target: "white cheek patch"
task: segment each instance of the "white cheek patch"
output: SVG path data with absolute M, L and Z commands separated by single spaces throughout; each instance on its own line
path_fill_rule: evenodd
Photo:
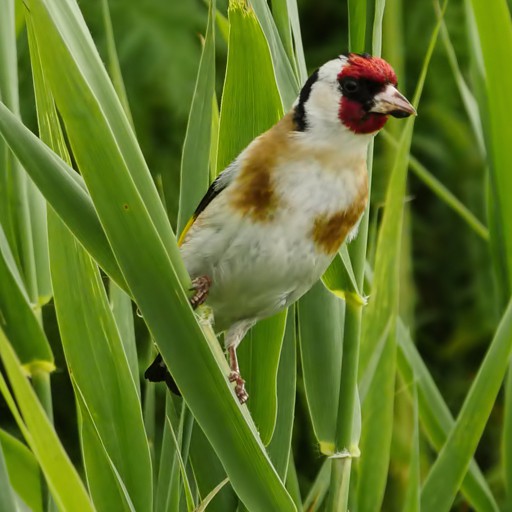
M 316 82 L 312 88 L 310 97 L 306 105 L 306 109 L 309 120 L 320 119 L 325 121 L 338 122 L 338 111 L 341 94 L 338 89 L 336 84 L 325 82 Z

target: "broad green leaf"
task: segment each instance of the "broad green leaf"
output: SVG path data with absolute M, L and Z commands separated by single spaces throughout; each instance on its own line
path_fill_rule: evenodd
M 41 475 L 38 464 L 32 452 L 28 449 L 26 445 L 5 431 L 0 429 L 0 442 L 12 487 L 25 504 L 34 512 L 42 512 L 43 509 L 42 504 Z
M 152 510 L 152 473 L 147 440 L 145 434 L 137 389 L 98 269 L 87 254 L 58 218 L 54 215 L 49 217 L 51 269 L 55 304 L 62 342 L 69 371 L 81 392 L 101 442 L 124 484 L 137 511 Z M 100 510 L 109 510 L 99 504 L 109 502 L 109 488 L 104 480 L 95 478 L 95 472 L 86 467 L 91 493 Z M 99 449 L 98 443 L 88 444 L 84 441 L 83 448 L 87 462 L 87 450 Z M 82 411 L 84 422 L 89 416 Z M 111 465 L 105 458 L 104 464 Z
M 54 360 L 50 346 L 40 324 L 36 318 L 26 292 L 7 241 L 1 226 L 0 227 L 0 326 L 12 342 L 14 348 L 26 372 L 30 374 L 40 371 L 50 372 L 54 370 Z
M 178 233 L 181 233 L 192 215 L 208 187 L 209 181 L 209 166 L 211 142 L 213 98 L 215 93 L 215 11 L 215 2 L 211 2 L 207 30 L 197 76 L 195 88 L 191 106 L 182 154 L 181 167 L 180 194 L 178 218 Z
M 278 404 L 277 399 L 277 383 L 279 362 L 283 337 L 285 330 L 287 312 L 283 311 L 269 318 L 259 321 L 247 334 L 237 352 L 239 356 L 241 373 L 246 381 L 246 387 L 250 396 L 248 406 L 263 443 L 267 446 L 272 437 L 276 421 Z
M 93 512 L 94 509 L 85 488 L 62 446 L 53 427 L 49 421 L 46 414 L 22 371 L 21 364 L 0 327 L 0 354 L 18 405 L 19 411 L 2 375 L 0 373 L 0 390 L 27 442 L 39 463 L 44 474 L 49 488 L 56 503 L 63 510 L 79 510 L 85 512 Z
M 335 449 L 335 442 L 336 419 L 342 356 L 343 322 L 345 311 L 345 303 L 328 292 L 321 283 L 317 283 L 298 303 L 299 336 L 303 377 L 308 407 L 316 437 L 320 445 L 321 452 L 328 455 L 334 454 Z
M 115 186 L 112 180 L 116 173 L 106 171 L 115 167 L 118 175 L 126 175 L 127 187 L 135 187 L 138 192 L 138 199 L 143 202 L 150 218 L 166 250 L 177 256 L 178 250 L 175 246 L 170 225 L 156 188 L 135 138 L 133 131 L 92 40 L 75 0 L 33 0 L 28 3 L 43 67 L 58 108 L 64 122 L 74 156 L 94 201 L 100 191 Z M 186 282 L 188 278 L 184 267 L 176 264 L 181 279 Z M 123 201 L 116 206 L 120 209 L 130 209 L 130 205 Z M 97 169 L 104 169 L 100 180 Z M 101 209 L 101 204 L 95 204 L 97 211 Z M 91 151 L 91 146 L 95 146 L 95 151 Z
M 444 444 L 455 423 L 450 411 L 420 355 L 403 322 L 399 319 L 397 326 L 397 341 L 399 349 L 397 360 L 398 369 L 406 383 L 415 382 L 418 392 L 419 416 L 422 426 L 434 449 L 439 451 Z M 462 484 L 461 490 L 470 503 L 472 507 L 479 511 L 497 512 L 499 508 L 489 488 L 484 476 L 473 459 L 470 464 L 469 469 Z
M 219 143 L 217 162 L 217 170 L 222 170 L 257 136 L 275 124 L 283 116 L 283 110 L 277 87 L 268 46 L 262 30 L 253 10 L 239 2 L 232 2 L 228 10 L 230 26 L 227 67 L 220 112 Z
M 422 510 L 426 512 L 433 511 L 440 512 L 449 510 L 471 461 L 479 442 L 505 375 L 509 360 L 512 353 L 512 300 L 508 306 L 502 318 L 493 340 L 474 380 L 453 428 L 450 433 L 427 477 L 422 490 L 421 505 Z
M 291 306 L 288 311 L 286 322 L 286 327 L 277 376 L 277 412 L 276 423 L 271 442 L 268 446 L 268 451 L 273 464 L 281 478 L 285 480 L 287 473 L 290 456 L 295 408 L 297 363 L 296 358 L 296 350 L 297 344 L 295 328 L 296 317 L 295 312 L 296 307 Z

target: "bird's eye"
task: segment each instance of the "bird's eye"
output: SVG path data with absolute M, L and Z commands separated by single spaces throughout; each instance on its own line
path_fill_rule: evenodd
M 342 84 L 343 93 L 352 94 L 359 90 L 359 82 L 354 79 L 346 79 Z

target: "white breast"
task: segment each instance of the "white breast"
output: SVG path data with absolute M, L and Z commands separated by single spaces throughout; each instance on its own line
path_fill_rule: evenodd
M 255 222 L 251 217 L 244 217 L 233 211 L 229 204 L 230 186 L 211 202 L 205 215 L 201 215 L 192 227 L 185 243 L 182 247 L 182 253 L 187 269 L 192 277 L 207 275 L 213 280 L 208 301 L 213 310 L 217 327 L 222 329 L 241 319 L 259 319 L 273 314 L 298 299 L 320 278 L 334 256 L 323 252 L 316 246 L 311 236 L 315 218 L 322 215 L 329 215 L 349 207 L 360 192 L 361 186 L 366 186 L 366 173 L 364 157 L 346 160 L 350 165 L 343 166 L 336 158 L 320 161 L 309 153 L 307 157 L 299 152 L 293 160 L 289 158 L 275 170 L 273 182 L 280 204 L 269 222 Z

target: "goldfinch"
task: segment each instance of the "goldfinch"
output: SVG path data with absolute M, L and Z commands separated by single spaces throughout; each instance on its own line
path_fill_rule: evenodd
M 310 289 L 326 270 L 343 242 L 353 238 L 368 201 L 368 182 L 366 160 L 369 142 L 385 124 L 389 115 L 400 118 L 416 114 L 415 109 L 397 89 L 397 75 L 385 60 L 365 54 L 350 53 L 328 61 L 308 78 L 291 110 L 274 126 L 251 142 L 229 166 L 217 177 L 200 203 L 180 240 L 181 254 L 196 291 L 190 302 L 195 308 L 206 299 L 213 312 L 215 331 L 223 332 L 231 370 L 230 381 L 235 383 L 235 394 L 243 404 L 248 397 L 239 369 L 236 350 L 246 333 L 258 320 L 272 315 L 291 305 Z M 146 372 L 146 379 L 157 381 L 165 380 L 170 388 L 174 385 L 160 355 Z

